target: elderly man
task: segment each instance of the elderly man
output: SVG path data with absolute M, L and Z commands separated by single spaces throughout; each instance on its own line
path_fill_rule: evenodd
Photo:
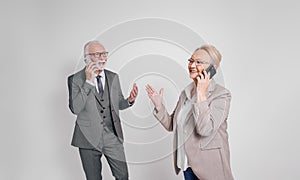
M 89 41 L 84 47 L 84 54 L 86 65 L 84 69 L 68 77 L 69 99 L 69 108 L 77 117 L 72 141 L 72 145 L 79 148 L 79 152 L 83 167 L 87 180 L 98 180 L 102 179 L 101 171 L 102 167 L 101 160 L 102 155 L 104 155 L 108 162 L 114 177 L 118 180 L 128 180 L 128 170 L 125 158 L 123 143 L 123 136 L 121 124 L 119 116 L 119 111 L 127 108 L 133 105 L 138 93 L 138 87 L 134 84 L 129 97 L 124 99 L 120 84 L 119 79 L 117 74 L 108 70 L 104 69 L 107 59 L 108 53 L 100 42 L 96 41 Z

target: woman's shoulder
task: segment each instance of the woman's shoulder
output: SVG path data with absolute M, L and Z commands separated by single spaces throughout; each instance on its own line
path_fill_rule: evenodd
M 191 92 L 194 86 L 194 83 L 192 82 L 190 83 L 186 86 L 184 88 L 181 92 L 180 95 L 180 97 L 185 98 L 190 97 L 191 96 Z
M 221 85 L 216 83 L 213 93 L 218 96 L 227 96 L 231 97 L 231 93 L 230 90 Z

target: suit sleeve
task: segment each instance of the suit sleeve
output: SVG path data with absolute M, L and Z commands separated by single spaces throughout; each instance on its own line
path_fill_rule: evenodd
M 173 126 L 174 116 L 179 104 L 179 99 L 177 103 L 177 104 L 172 114 L 170 115 L 167 111 L 164 105 L 163 104 L 160 110 L 161 111 L 154 110 L 153 113 L 156 118 L 163 126 L 167 131 L 173 131 Z
M 227 118 L 228 116 L 230 106 L 231 96 L 230 92 L 226 90 L 226 92 L 225 92 L 219 96 L 218 96 L 212 100 L 210 104 L 209 105 L 208 101 L 204 101 L 199 103 L 195 103 L 194 102 L 192 111 L 193 113 L 197 133 L 202 136 L 208 136 L 215 132 Z
M 69 107 L 72 113 L 77 115 L 77 114 L 83 110 L 88 96 L 92 91 L 95 87 L 85 81 L 82 84 L 76 83 L 76 81 L 74 77 L 74 75 L 72 75 L 68 77 L 68 81 L 69 99 Z
M 131 106 L 128 101 L 128 99 L 125 99 L 123 95 L 119 79 L 118 75 L 115 76 L 116 80 L 115 78 L 116 81 L 119 93 L 118 92 L 119 98 L 118 96 L 119 100 L 119 109 L 122 110 L 127 108 Z

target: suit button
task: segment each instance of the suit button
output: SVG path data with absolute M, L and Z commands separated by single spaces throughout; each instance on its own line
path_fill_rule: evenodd
M 103 118 L 106 118 L 106 116 L 103 116 Z
M 101 121 L 100 124 L 103 124 L 103 121 Z
M 103 102 L 105 100 L 103 99 L 99 100 Z
M 106 109 L 104 106 L 103 109 Z
M 100 113 L 103 113 L 105 111 L 101 110 Z

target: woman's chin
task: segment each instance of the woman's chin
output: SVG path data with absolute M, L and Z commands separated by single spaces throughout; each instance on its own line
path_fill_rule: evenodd
M 196 78 L 198 74 L 196 73 L 190 73 L 190 77 L 191 79 L 195 79 Z

